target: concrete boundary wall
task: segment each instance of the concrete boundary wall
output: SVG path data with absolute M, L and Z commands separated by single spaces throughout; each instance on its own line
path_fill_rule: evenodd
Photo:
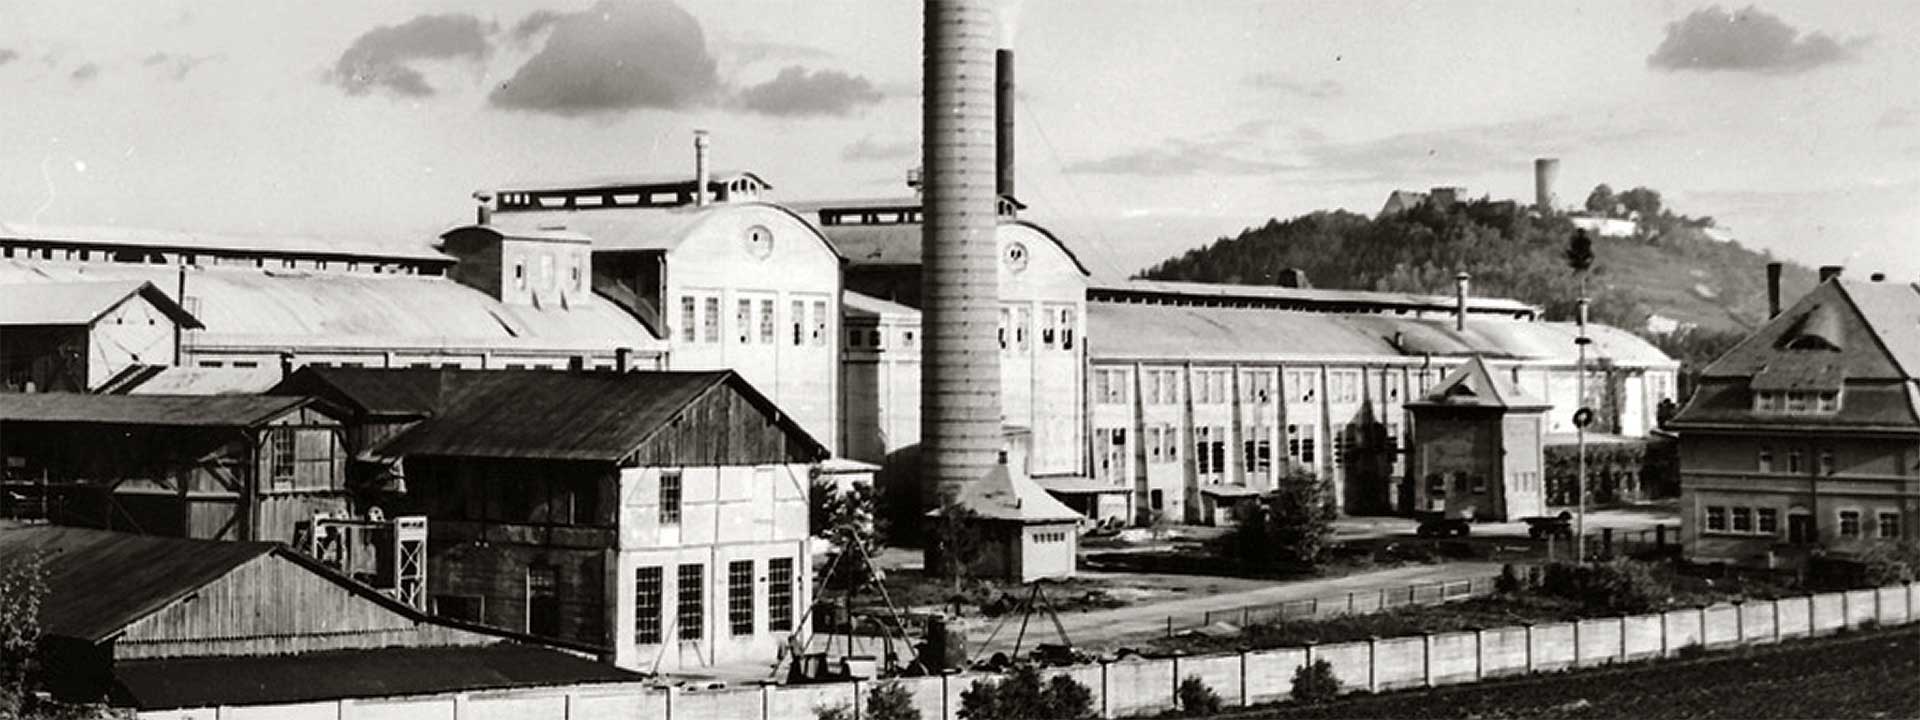
M 1069 674 L 1091 690 L 1096 711 L 1104 718 L 1154 715 L 1174 708 L 1178 682 L 1189 677 L 1202 678 L 1229 707 L 1288 701 L 1296 671 L 1319 658 L 1330 662 L 1345 691 L 1380 690 L 1473 682 L 1483 678 L 1678 655 L 1687 646 L 1718 648 L 1765 643 L 1875 624 L 1885 626 L 1908 624 L 1920 616 L 1920 590 L 1906 584 L 1877 589 L 1680 609 L 1662 613 L 1190 657 L 1127 660 L 1048 670 L 1048 675 Z M 662 689 L 630 684 L 525 689 L 377 699 L 354 699 L 267 706 L 228 707 L 146 712 L 140 717 L 158 720 L 251 720 L 256 718 L 350 720 L 433 718 L 444 720 L 812 720 L 820 710 L 843 705 L 858 715 L 872 682 L 858 681 L 804 686 L 765 686 L 702 690 Z M 901 680 L 926 720 L 957 720 L 961 694 L 982 674 L 953 674 Z

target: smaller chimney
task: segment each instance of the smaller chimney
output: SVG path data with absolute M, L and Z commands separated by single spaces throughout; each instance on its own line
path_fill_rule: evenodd
M 1768 301 L 1768 320 L 1777 317 L 1781 311 L 1781 279 L 1784 266 L 1782 262 L 1771 262 L 1766 265 Z
M 473 192 L 472 197 L 476 202 L 476 224 L 482 226 L 490 225 L 492 211 L 493 193 L 483 190 Z
M 283 351 L 279 353 L 280 376 L 283 380 L 292 374 L 294 370 L 294 353 L 290 351 Z
M 709 179 L 708 156 L 709 140 L 708 133 L 704 130 L 694 130 L 695 161 L 695 206 L 703 207 L 709 204 L 708 189 Z
M 1465 330 L 1468 307 L 1468 301 L 1470 282 L 1470 276 L 1467 272 L 1461 271 L 1455 276 L 1456 286 L 1456 330 L 1461 331 Z
M 1299 268 L 1285 268 L 1279 273 L 1278 283 L 1281 287 L 1296 288 L 1310 288 L 1311 286 L 1305 271 Z
M 1819 268 L 1819 282 L 1823 284 L 1831 280 L 1839 278 L 1843 271 L 1843 266 L 1830 265 Z
M 631 356 L 632 352 L 631 348 L 625 347 L 620 347 L 615 350 L 615 368 L 618 373 L 625 373 L 630 372 L 631 366 Z
M 1013 50 L 999 48 L 996 52 L 996 101 L 995 106 L 996 128 L 996 193 L 1001 196 L 1013 196 L 1015 191 L 1015 148 L 1014 139 L 1016 99 Z

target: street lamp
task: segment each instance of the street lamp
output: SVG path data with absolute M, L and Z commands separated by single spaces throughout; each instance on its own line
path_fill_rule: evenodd
M 1579 407 L 1575 416 L 1577 459 L 1577 471 L 1576 562 L 1582 563 L 1586 561 L 1584 522 L 1587 497 L 1587 474 L 1585 430 L 1592 418 L 1592 411 L 1587 405 L 1586 383 L 1587 379 L 1587 347 L 1591 341 L 1586 332 L 1589 301 L 1585 296 L 1584 275 L 1582 281 L 1582 295 L 1577 301 L 1577 322 L 1578 334 L 1575 342 L 1578 349 L 1576 369 L 1577 373 L 1577 393 Z

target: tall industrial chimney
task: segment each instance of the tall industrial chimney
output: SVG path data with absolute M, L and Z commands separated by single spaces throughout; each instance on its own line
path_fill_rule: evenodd
M 1456 286 L 1456 330 L 1465 331 L 1468 306 L 1470 276 L 1467 272 L 1461 271 L 1455 276 Z
M 1536 158 L 1535 163 L 1536 209 L 1542 212 L 1549 212 L 1558 207 L 1558 199 L 1555 193 L 1555 186 L 1559 165 L 1559 160 L 1555 158 Z
M 1766 270 L 1768 301 L 1768 320 L 1777 317 L 1781 311 L 1781 281 L 1784 264 L 1776 261 L 1766 264 Z
M 708 133 L 704 130 L 694 130 L 695 161 L 695 206 L 705 207 L 708 203 L 708 190 L 709 178 L 708 155 L 709 142 Z
M 991 0 L 926 0 L 924 6 L 923 177 L 923 355 L 921 452 L 922 488 L 936 506 L 956 497 L 960 489 L 992 472 L 1003 444 L 997 339 L 996 153 L 994 108 L 994 41 L 996 30 Z
M 1015 192 L 1015 118 L 1016 104 L 1013 50 L 1004 48 L 996 51 L 996 97 L 995 108 L 996 130 L 996 193 L 1001 196 L 1013 196 Z

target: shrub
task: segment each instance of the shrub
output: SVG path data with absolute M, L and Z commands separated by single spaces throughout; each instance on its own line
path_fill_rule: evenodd
M 1329 662 L 1323 658 L 1315 660 L 1311 665 L 1304 665 L 1297 669 L 1294 676 L 1291 695 L 1294 700 L 1304 703 L 1311 704 L 1329 701 L 1339 693 L 1340 682 Z
M 1524 589 L 1525 585 L 1515 565 L 1509 563 L 1503 565 L 1500 573 L 1495 582 L 1495 589 L 1498 594 L 1510 594 L 1517 593 Z
M 1178 707 L 1182 717 L 1203 717 L 1218 714 L 1222 708 L 1222 699 L 1198 676 L 1189 676 L 1180 683 L 1177 693 Z
M 919 710 L 914 704 L 912 695 L 896 681 L 889 681 L 876 684 L 871 688 L 863 717 L 873 720 L 921 720 L 922 716 Z
M 1861 554 L 1859 559 L 1864 566 L 1862 579 L 1868 587 L 1880 587 L 1914 581 L 1920 574 L 1920 542 L 1910 540 L 1897 544 L 1877 544 Z
M 1311 567 L 1319 563 L 1331 543 L 1334 531 L 1332 523 L 1338 516 L 1331 482 L 1305 471 L 1296 471 L 1277 482 L 1275 490 L 1260 499 L 1253 511 L 1241 515 L 1233 532 L 1221 539 L 1218 547 L 1228 558 L 1255 565 L 1281 563 Z
M 997 681 L 977 679 L 962 694 L 958 717 L 962 720 L 1082 720 L 1093 716 L 1091 691 L 1070 676 L 1058 675 L 1043 683 L 1038 669 L 1030 665 L 1017 666 L 1007 677 Z
M 1649 564 L 1630 560 L 1616 560 L 1611 562 L 1583 564 L 1555 563 L 1546 567 L 1541 589 L 1546 594 L 1584 603 L 1591 607 L 1615 613 L 1640 613 L 1658 609 L 1671 594 L 1672 590 L 1669 584 L 1654 575 Z

